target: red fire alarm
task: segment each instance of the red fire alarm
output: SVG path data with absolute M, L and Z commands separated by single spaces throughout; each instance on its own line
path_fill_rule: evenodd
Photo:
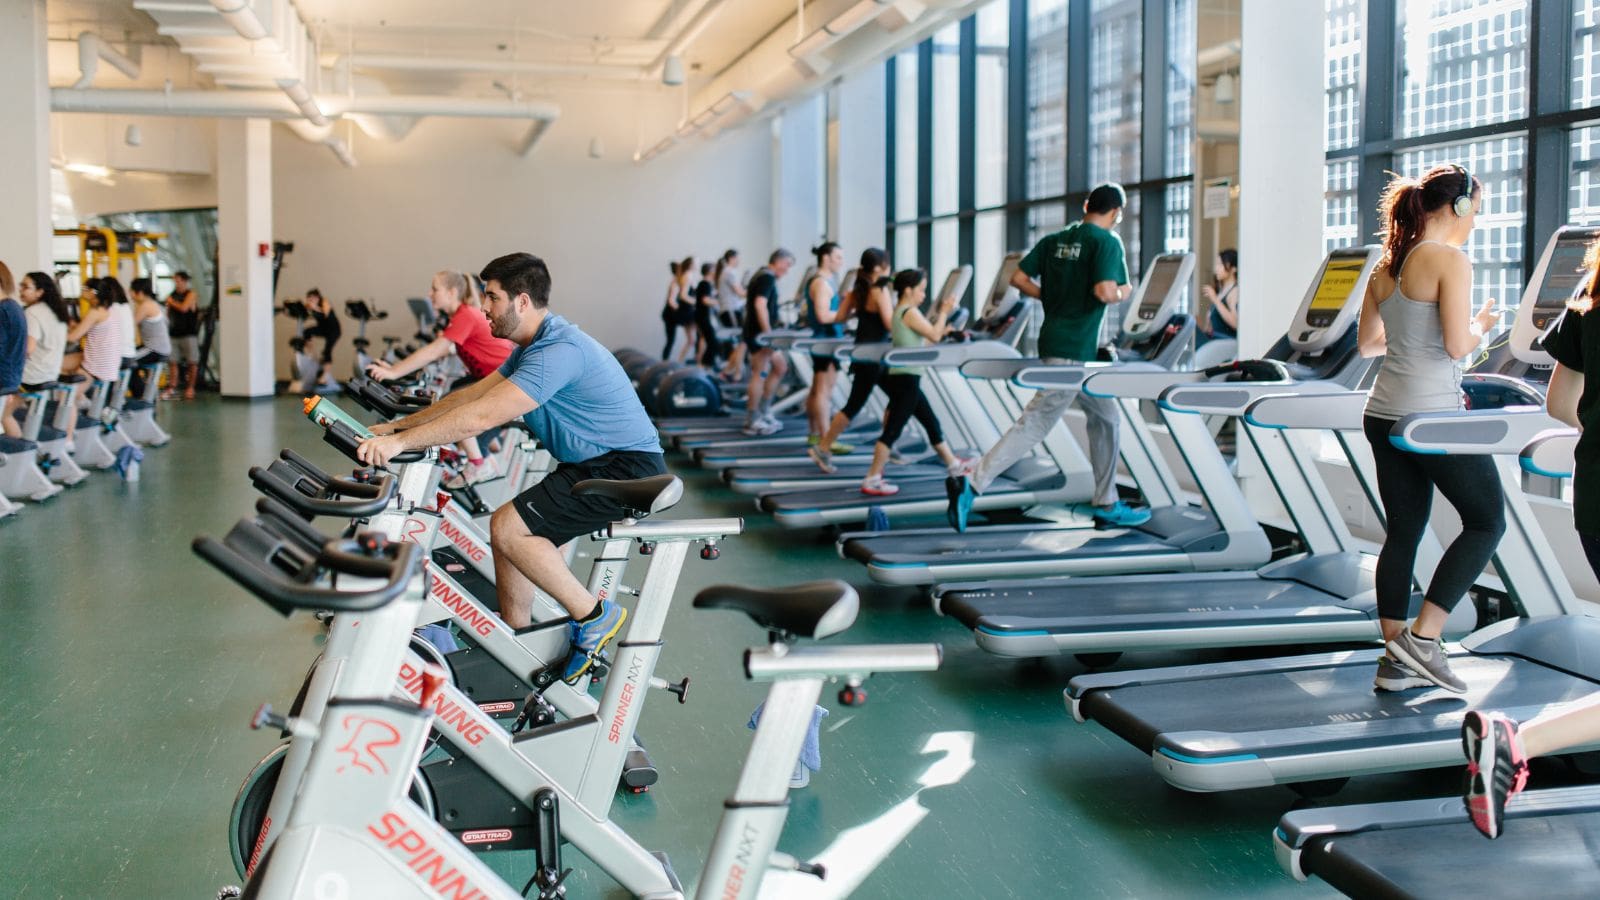
M 270 251 L 270 247 L 268 243 L 258 243 L 258 257 L 264 258 L 269 256 Z

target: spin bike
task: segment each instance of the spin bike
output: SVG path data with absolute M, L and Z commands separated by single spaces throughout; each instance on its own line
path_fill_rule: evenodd
M 382 698 L 385 670 L 402 664 L 397 656 L 424 599 L 411 586 L 422 559 L 413 546 L 389 544 L 376 534 L 326 543 L 306 564 L 338 574 L 339 589 L 318 588 L 282 568 L 280 547 L 262 546 L 247 519 L 223 540 L 197 538 L 195 551 L 283 615 L 296 609 L 335 610 L 344 618 L 360 617 L 349 674 L 319 720 L 306 715 L 281 718 L 262 708 L 255 721 L 284 728 L 298 741 L 314 743 L 300 800 L 247 886 L 247 897 L 351 897 L 353 887 L 365 895 L 392 898 L 478 897 L 510 900 L 537 886 L 540 900 L 565 897 L 559 845 L 566 838 L 613 875 L 638 867 L 641 871 L 619 881 L 638 898 L 683 898 L 684 890 L 665 858 L 645 854 L 623 835 L 600 855 L 589 837 L 595 826 L 556 785 L 534 784 L 527 804 L 538 811 L 537 868 L 521 894 L 512 890 L 415 802 L 414 772 L 427 749 L 440 694 L 448 691 L 447 679 L 437 669 L 421 669 L 411 701 Z M 845 679 L 840 700 L 851 704 L 865 698 L 859 687 L 872 672 L 936 670 L 941 660 L 937 644 L 794 648 L 796 638 L 825 638 L 848 629 L 858 612 L 858 598 L 851 587 L 833 580 L 767 591 L 733 586 L 709 587 L 694 598 L 695 608 L 740 610 L 769 632 L 769 645 L 744 651 L 747 678 L 771 683 L 763 715 L 717 830 L 695 893 L 698 900 L 753 900 L 771 864 L 825 877 L 821 867 L 774 853 L 787 812 L 788 784 L 824 681 Z M 596 489 L 617 490 L 627 483 L 587 482 Z

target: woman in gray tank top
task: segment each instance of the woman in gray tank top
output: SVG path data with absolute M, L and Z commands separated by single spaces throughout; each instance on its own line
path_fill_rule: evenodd
M 1385 355 L 1366 408 L 1365 433 L 1372 447 L 1387 529 L 1375 576 L 1378 611 L 1387 653 L 1379 659 L 1375 690 L 1392 691 L 1436 685 L 1461 694 L 1467 688 L 1451 670 L 1439 638 L 1448 615 L 1483 572 L 1505 528 L 1503 500 L 1494 463 L 1486 456 L 1421 454 L 1395 446 L 1390 437 L 1395 422 L 1412 413 L 1456 411 L 1462 408 L 1460 359 L 1475 350 L 1500 317 L 1492 299 L 1474 315 L 1471 310 L 1472 265 L 1461 248 L 1470 234 L 1481 202 L 1481 185 L 1460 165 L 1434 167 L 1420 179 L 1394 178 L 1385 192 L 1380 214 L 1384 227 L 1384 250 L 1367 286 L 1359 326 L 1360 349 L 1364 356 Z M 1421 611 L 1407 628 L 1414 561 L 1426 527 L 1436 487 L 1461 517 L 1463 530 L 1447 549 L 1427 586 Z

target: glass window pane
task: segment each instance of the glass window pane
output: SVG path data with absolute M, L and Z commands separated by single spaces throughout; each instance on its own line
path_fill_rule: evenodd
M 1031 199 L 1065 194 L 1066 143 L 1065 136 L 1067 17 L 1067 0 L 1028 0 L 1028 37 L 1027 58 L 1028 108 L 1026 166 L 1027 197 Z
M 1574 9 L 1571 102 L 1574 108 L 1590 107 L 1600 102 L 1600 0 L 1573 0 Z
M 996 275 L 1005 253 L 1005 215 L 1003 210 L 979 214 L 975 220 L 975 248 L 973 284 L 975 297 L 981 301 Z
M 1192 175 L 1193 116 L 1197 69 L 1196 55 L 1197 29 L 1196 5 L 1194 0 L 1167 0 L 1167 53 L 1166 80 L 1167 102 L 1167 176 Z
M 902 225 L 895 228 L 894 245 L 890 250 L 892 255 L 894 269 L 912 268 L 918 266 L 917 253 L 917 225 Z
M 1366 0 L 1325 0 L 1326 18 L 1325 88 L 1326 150 L 1354 147 L 1359 141 L 1360 112 L 1362 12 Z
M 1191 231 L 1193 222 L 1192 199 L 1192 182 L 1169 184 L 1165 190 L 1166 223 L 1165 228 L 1165 252 L 1189 252 L 1192 247 Z
M 1025 246 L 1016 249 L 1026 252 L 1044 236 L 1064 227 L 1066 223 L 1065 206 L 1061 204 L 1046 204 L 1028 208 L 1026 220 L 1026 239 Z
M 932 213 L 937 215 L 955 212 L 959 201 L 960 103 L 960 75 L 959 56 L 960 24 L 954 23 L 938 31 L 933 38 L 933 98 L 931 138 L 933 142 Z
M 1402 78 L 1400 97 L 1402 135 L 1407 137 L 1518 119 L 1526 115 L 1526 75 L 1528 35 L 1528 0 L 1405 0 L 1397 5 L 1400 32 L 1397 52 L 1401 58 Z
M 934 221 L 932 228 L 932 259 L 928 267 L 930 278 L 934 283 L 933 290 L 937 290 L 937 285 L 942 284 L 942 280 L 958 263 L 959 250 L 958 245 L 959 226 L 956 218 L 953 217 Z
M 1325 163 L 1324 222 L 1323 235 L 1325 252 L 1337 248 L 1361 243 L 1359 235 L 1359 217 L 1357 207 L 1357 185 L 1358 165 L 1355 159 L 1342 159 Z
M 1600 224 L 1600 125 L 1573 129 L 1571 134 L 1568 223 L 1589 226 Z
M 1089 175 L 1093 184 L 1109 181 L 1128 183 L 1140 180 L 1140 122 L 1142 102 L 1142 6 L 1123 0 L 1090 0 L 1090 97 L 1089 120 L 1091 139 Z
M 917 54 L 914 48 L 898 55 L 895 60 L 896 88 L 895 104 L 896 114 L 895 139 L 895 208 L 893 218 L 899 222 L 917 218 L 918 156 L 917 100 L 918 73 Z
M 1009 39 L 1008 0 L 994 0 L 978 12 L 976 20 L 976 105 L 975 112 L 976 142 L 975 201 L 978 208 L 998 206 L 1005 202 L 1007 172 L 1006 165 L 1007 129 L 1007 59 Z
M 1515 303 L 1521 294 L 1522 251 L 1525 214 L 1523 173 L 1526 141 L 1524 134 L 1416 149 L 1396 156 L 1397 171 L 1413 177 L 1436 165 L 1458 163 L 1468 168 L 1484 185 L 1484 199 L 1466 250 L 1474 263 L 1474 307 L 1491 297 L 1499 298 L 1502 303 Z

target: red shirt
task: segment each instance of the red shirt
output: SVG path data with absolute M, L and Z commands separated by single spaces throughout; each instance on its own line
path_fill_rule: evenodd
M 488 320 L 481 310 L 463 304 L 450 318 L 450 322 L 442 336 L 456 344 L 458 354 L 471 377 L 481 378 L 498 369 L 509 356 L 514 347 L 511 341 L 492 337 Z

